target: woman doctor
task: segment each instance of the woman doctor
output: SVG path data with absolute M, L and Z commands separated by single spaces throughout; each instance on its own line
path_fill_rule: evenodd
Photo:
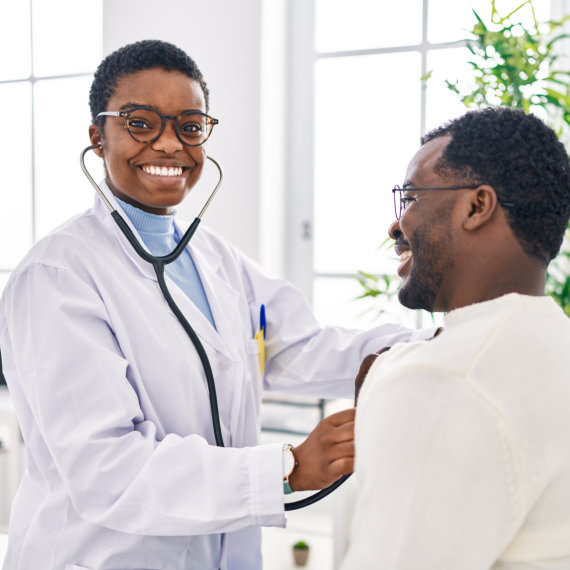
M 152 267 L 135 253 L 98 196 L 92 208 L 61 226 L 34 246 L 11 276 L 0 305 L 0 341 L 4 370 L 26 444 L 27 468 L 12 509 L 6 570 L 172 570 L 261 569 L 260 525 L 284 526 L 284 476 L 289 472 L 282 444 L 258 445 L 261 389 L 319 397 L 350 397 L 360 361 L 367 354 L 411 336 L 409 331 L 389 325 L 367 332 L 319 327 L 300 293 L 286 281 L 266 276 L 256 264 L 202 225 L 181 257 L 166 268 L 168 287 L 204 345 L 213 369 L 225 448 L 215 446 L 205 377 L 194 347 L 162 297 Z M 103 192 L 150 252 L 160 256 L 172 250 L 185 229 L 174 210 L 200 178 L 206 155 L 204 143 L 216 122 L 208 114 L 208 89 L 197 66 L 182 50 L 162 41 L 143 41 L 121 48 L 104 59 L 97 70 L 90 93 L 92 120 L 89 137 L 105 166 Z M 353 409 L 326 418 L 294 452 L 295 465 L 288 482 L 292 490 L 321 489 L 353 469 Z M 267 307 L 266 368 L 262 379 L 254 334 L 258 328 L 261 303 Z M 150 116 L 157 119 L 164 129 L 152 140 L 144 139 Z M 187 121 L 189 115 L 200 117 L 200 121 Z

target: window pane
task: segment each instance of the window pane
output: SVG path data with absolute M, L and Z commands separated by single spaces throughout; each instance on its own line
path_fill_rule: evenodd
M 91 0 L 84 2 L 73 0 L 35 0 L 33 4 L 33 19 L 34 75 L 39 76 L 91 72 L 95 69 L 101 59 L 102 47 L 102 0 Z
M 31 139 L 31 89 L 28 82 L 0 85 L 0 100 L 6 111 L 2 120 L 2 127 L 4 136 L 0 137 L 0 154 L 3 164 L 1 190 L 2 202 L 0 208 L 0 269 L 12 269 L 22 257 L 32 244 L 32 231 L 31 198 L 32 194 Z
M 31 76 L 30 22 L 29 1 L 13 0 L 1 3 L 0 32 L 0 75 L 0 80 L 20 79 Z
M 451 119 L 465 113 L 467 109 L 458 95 L 446 87 L 445 80 L 465 82 L 469 83 L 472 76 L 472 67 L 468 64 L 470 53 L 466 47 L 452 49 L 434 50 L 428 52 L 427 61 L 427 67 L 432 73 L 427 85 L 426 100 L 426 132 Z
M 468 2 L 451 2 L 447 0 L 429 0 L 428 23 L 428 40 L 433 43 L 440 43 L 470 38 L 469 32 L 473 27 L 476 21 L 473 10 L 477 13 L 486 24 L 490 24 L 491 12 L 491 3 L 487 0 L 472 0 Z M 495 4 L 499 15 L 504 17 L 522 4 L 522 0 L 497 0 Z M 550 2 L 545 1 L 535 2 L 533 4 L 536 17 L 539 22 L 547 20 L 550 16 Z M 516 14 L 515 21 L 521 21 L 528 26 L 532 26 L 533 22 L 531 8 L 527 5 Z
M 413 45 L 421 43 L 422 15 L 422 0 L 408 0 L 404 2 L 380 2 L 376 0 L 316 0 L 316 51 L 323 52 L 378 48 L 392 46 Z
M 354 272 L 362 270 L 372 273 L 384 273 L 391 264 L 378 254 L 378 248 L 387 237 L 387 231 L 394 218 L 392 186 L 402 183 L 408 162 L 419 146 L 421 71 L 419 53 L 407 53 L 320 60 L 316 66 L 315 181 L 315 268 L 317 272 Z
M 313 308 L 316 316 L 321 324 L 332 324 L 345 327 L 366 329 L 384 323 L 398 323 L 411 328 L 416 328 L 420 317 L 422 326 L 432 326 L 432 320 L 430 315 L 423 311 L 418 315 L 417 311 L 407 309 L 400 304 L 396 294 L 390 298 L 380 296 L 374 299 L 356 299 L 363 292 L 358 282 L 352 279 L 330 278 L 317 278 L 314 283 Z M 394 287 L 399 287 L 400 280 L 396 275 Z
M 88 106 L 88 93 L 92 78 L 88 77 L 50 80 L 39 81 L 35 87 L 35 114 L 36 190 L 36 230 L 38 239 L 71 216 L 89 207 L 93 200 L 92 187 L 85 178 L 79 166 L 79 156 L 82 149 L 89 145 L 88 128 L 91 122 Z M 94 177 L 98 180 L 98 172 Z

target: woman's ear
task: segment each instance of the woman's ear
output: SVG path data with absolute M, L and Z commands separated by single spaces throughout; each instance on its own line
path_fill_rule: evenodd
M 102 137 L 100 128 L 92 123 L 89 128 L 89 136 L 91 143 L 95 148 L 93 149 L 96 155 L 100 157 L 100 158 L 104 158 L 104 154 Z
M 466 193 L 466 197 L 468 204 L 469 211 L 463 222 L 463 228 L 467 231 L 473 231 L 478 229 L 487 223 L 492 217 L 498 206 L 498 202 L 497 195 L 493 187 L 488 185 L 481 185 L 472 192 Z

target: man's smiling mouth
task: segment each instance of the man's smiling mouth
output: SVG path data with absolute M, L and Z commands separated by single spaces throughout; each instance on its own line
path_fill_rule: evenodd
M 408 261 L 410 261 L 413 255 L 408 243 L 402 240 L 395 243 L 395 252 L 399 257 L 399 265 L 397 271 L 397 273 L 401 276 Z

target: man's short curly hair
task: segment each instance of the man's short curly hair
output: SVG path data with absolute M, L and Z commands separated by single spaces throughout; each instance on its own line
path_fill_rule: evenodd
M 422 137 L 422 144 L 440 136 L 451 135 L 451 140 L 444 150 L 436 170 L 443 177 L 461 178 L 467 184 L 491 184 L 501 201 L 512 203 L 512 207 L 505 208 L 507 221 L 526 253 L 535 257 L 548 264 L 559 251 L 570 216 L 570 162 L 564 147 L 553 130 L 535 116 L 526 114 L 521 110 L 500 107 L 471 111 L 441 126 Z
M 204 94 L 207 112 L 209 105 L 209 91 L 201 73 L 195 62 L 182 50 L 173 44 L 159 40 L 143 40 L 125 46 L 113 52 L 102 60 L 95 73 L 90 91 L 89 100 L 92 121 L 95 125 L 98 113 L 105 111 L 109 99 L 115 91 L 118 81 L 127 75 L 153 68 L 161 68 L 168 71 L 177 71 L 198 82 Z

